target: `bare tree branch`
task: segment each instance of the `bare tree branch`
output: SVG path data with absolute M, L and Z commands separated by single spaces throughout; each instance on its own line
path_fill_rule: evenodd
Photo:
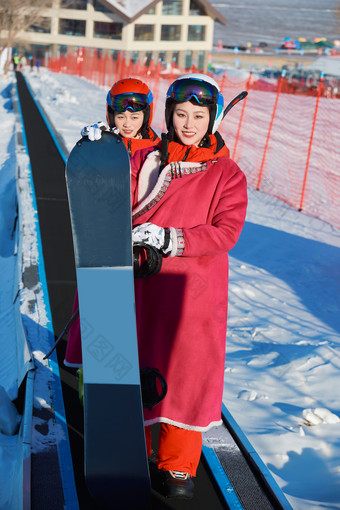
M 11 48 L 19 38 L 21 32 L 26 31 L 30 26 L 38 23 L 41 19 L 47 8 L 51 7 L 51 0 L 0 0 L 0 55 L 7 48 Z

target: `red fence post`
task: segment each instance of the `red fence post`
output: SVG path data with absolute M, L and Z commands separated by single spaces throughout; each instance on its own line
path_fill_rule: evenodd
M 226 72 L 224 72 L 222 78 L 220 86 L 220 90 L 223 96 L 224 89 L 226 82 Z
M 106 52 L 105 54 L 102 58 L 101 74 L 101 78 L 100 85 L 102 86 L 106 86 L 107 72 L 108 56 Z
M 153 87 L 154 91 L 153 95 L 154 107 L 154 111 L 156 111 L 157 105 L 158 104 L 159 92 L 160 73 L 161 67 L 161 62 L 159 59 L 158 62 L 154 72 L 154 80 Z
M 257 184 L 256 189 L 259 191 L 262 178 L 262 176 L 265 160 L 269 142 L 272 128 L 274 120 L 276 113 L 278 102 L 280 94 L 283 81 L 285 74 L 285 70 L 283 70 L 278 82 L 278 85 L 276 98 L 274 106 L 270 123 L 263 155 Z
M 234 160 L 239 139 L 242 122 L 246 103 L 247 99 L 248 96 L 246 96 L 243 102 L 241 113 L 239 121 L 238 130 L 236 136 L 235 142 L 231 159 Z M 246 90 L 248 93 L 250 86 L 252 74 L 252 71 L 250 71 L 246 86 Z
M 307 156 L 306 166 L 304 176 L 303 185 L 302 189 L 301 196 L 299 211 L 302 211 L 304 199 L 306 185 L 308 172 L 311 153 L 313 142 L 315 127 L 318 109 L 320 98 L 322 87 L 324 79 L 323 73 L 321 73 L 318 86 L 316 103 L 315 108 L 313 119 L 311 134 L 310 138 L 308 151 Z

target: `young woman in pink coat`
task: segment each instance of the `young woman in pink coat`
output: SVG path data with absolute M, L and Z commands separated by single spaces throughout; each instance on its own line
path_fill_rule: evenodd
M 217 83 L 211 77 L 201 74 L 189 74 L 176 79 L 168 89 L 165 112 L 168 134 L 157 147 L 137 151 L 132 160 L 133 242 L 146 242 L 163 252 L 162 270 L 156 275 L 135 280 L 136 306 L 140 367 L 156 367 L 167 380 L 168 393 L 162 402 L 144 414 L 148 452 L 151 456 L 151 425 L 160 421 L 161 426 L 156 465 L 163 474 L 165 495 L 171 497 L 192 498 L 194 489 L 193 481 L 201 454 L 202 432 L 221 423 L 221 410 L 224 375 L 228 294 L 228 253 L 238 240 L 245 220 L 247 201 L 246 179 L 239 167 L 228 156 L 228 151 L 217 129 L 223 115 L 223 98 Z

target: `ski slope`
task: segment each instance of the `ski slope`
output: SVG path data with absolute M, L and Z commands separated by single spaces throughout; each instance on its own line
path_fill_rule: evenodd
M 340 369 L 340 231 L 325 222 L 296 211 L 271 196 L 249 189 L 249 204 L 246 223 L 239 242 L 230 254 L 229 314 L 224 393 L 224 402 L 270 470 L 295 510 L 340 509 Z M 14 190 L 16 158 L 14 141 L 15 118 L 11 109 L 11 100 L 5 90 L 10 82 L 0 77 L 0 113 L 2 132 L 0 143 L 0 201 L 1 207 L 0 230 L 0 277 L 1 299 L 0 320 L 0 347 L 3 354 L 0 360 L 0 382 L 10 399 L 14 399 L 15 369 L 13 349 L 14 327 L 12 315 L 12 295 L 14 272 L 14 244 L 10 234 L 15 211 Z M 40 74 L 26 72 L 25 77 L 69 151 L 80 137 L 82 126 L 105 118 L 105 99 L 107 91 L 76 77 L 54 74 L 41 70 Z M 10 407 L 8 403 L 0 421 L 0 509 L 5 508 L 6 495 L 3 482 L 11 471 L 14 480 L 15 435 L 6 433 L 6 426 L 15 424 L 4 418 Z M 41 327 L 46 327 L 46 317 L 29 307 L 30 296 L 27 296 L 27 315 Z M 33 449 L 48 448 L 48 437 L 40 437 L 38 426 L 34 431 Z

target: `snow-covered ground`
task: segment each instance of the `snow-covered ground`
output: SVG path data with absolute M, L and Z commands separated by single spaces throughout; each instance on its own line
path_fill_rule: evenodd
M 295 510 L 333 509 L 340 508 L 340 275 L 340 231 L 326 223 L 295 210 L 271 196 L 249 189 L 249 206 L 245 228 L 237 245 L 230 254 L 229 322 L 228 326 L 224 402 L 270 470 Z M 54 74 L 42 70 L 39 74 L 26 72 L 25 76 L 39 101 L 69 150 L 79 138 L 80 129 L 85 125 L 105 118 L 105 99 L 107 91 L 76 77 Z M 7 189 L 9 168 L 15 165 L 14 147 L 8 134 L 0 139 L 0 185 L 1 211 L 3 215 L 9 208 Z M 13 287 L 7 268 L 8 260 L 2 254 L 10 251 L 11 243 L 5 228 L 0 228 L 3 235 L 0 239 L 0 281 L 1 295 L 10 294 Z M 14 117 L 3 92 L 9 82 L 0 78 L 0 106 L 1 126 L 6 126 L 4 132 L 14 133 Z M 11 338 L 5 318 L 1 315 L 1 337 Z M 6 471 L 6 457 L 2 455 L 0 442 L 0 479 Z M 0 363 L 0 375 L 5 361 L 2 356 Z
M 213 0 L 212 5 L 227 18 L 227 26 L 215 21 L 214 32 L 214 42 L 216 46 L 220 39 L 223 44 L 245 46 L 250 41 L 255 48 L 262 41 L 275 48 L 281 45 L 285 37 L 290 37 L 294 40 L 303 37 L 313 41 L 315 37 L 325 37 L 330 40 L 339 39 L 339 32 L 336 13 L 336 8 L 339 4 L 338 0 L 288 0 Z

